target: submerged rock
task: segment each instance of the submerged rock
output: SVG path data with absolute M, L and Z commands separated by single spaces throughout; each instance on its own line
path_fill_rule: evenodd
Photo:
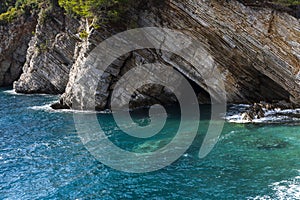
M 283 140 L 271 138 L 267 139 L 261 139 L 256 141 L 256 146 L 258 149 L 267 150 L 279 149 L 286 148 L 289 144 L 289 143 Z

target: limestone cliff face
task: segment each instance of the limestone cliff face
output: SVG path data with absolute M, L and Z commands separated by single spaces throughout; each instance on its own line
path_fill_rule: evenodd
M 37 23 L 36 16 L 22 16 L 10 24 L 4 24 L 0 25 L 0 86 L 7 86 L 12 85 L 13 82 L 18 79 L 22 72 L 22 68 L 25 62 L 26 58 L 26 53 L 28 48 L 28 44 L 31 38 L 34 34 L 35 27 Z
M 281 99 L 288 98 L 295 103 L 299 103 L 299 55 L 300 51 L 299 46 L 299 21 L 289 15 L 282 13 L 278 13 L 268 9 L 261 9 L 257 10 L 246 7 L 235 1 L 219 3 L 221 1 L 208 1 L 204 3 L 189 0 L 184 1 L 169 1 L 167 8 L 160 12 L 161 16 L 160 24 L 166 24 L 171 28 L 186 30 L 187 33 L 197 38 L 206 46 L 214 60 L 226 76 L 224 80 L 226 85 L 227 95 L 229 102 L 242 102 L 262 100 Z M 149 20 L 151 13 L 144 15 L 144 21 L 150 25 L 152 23 L 159 24 Z
M 257 9 L 246 7 L 236 1 L 223 2 L 217 1 L 170 0 L 161 8 L 152 7 L 139 13 L 139 27 L 156 26 L 180 30 L 201 42 L 213 59 L 224 78 L 228 102 L 243 103 L 260 101 L 287 100 L 299 105 L 300 101 L 300 28 L 299 21 L 290 15 L 263 8 Z M 201 78 L 196 66 L 189 66 L 176 56 L 163 52 L 159 56 L 153 49 L 130 53 L 125 62 L 117 62 L 117 65 L 113 65 L 103 81 L 99 86 L 96 101 L 98 109 L 106 109 L 109 104 L 109 98 L 115 82 L 121 76 L 130 68 L 143 62 L 151 62 L 154 58 L 160 62 L 167 63 L 177 69 L 190 79 L 192 83 L 199 87 L 199 96 L 205 97 L 201 102 L 207 102 L 207 89 Z M 152 87 L 143 89 L 136 96 L 135 106 L 159 102 L 174 101 L 167 90 L 163 88 Z M 73 100 L 81 101 L 72 91 L 79 86 L 70 81 L 67 87 L 66 93 L 62 96 L 61 103 L 71 107 Z M 73 65 L 73 76 L 76 76 L 76 71 L 80 73 L 80 65 Z
M 41 93 L 60 94 L 64 92 L 67 83 L 69 79 L 69 71 L 74 62 L 74 55 L 76 44 L 82 40 L 79 37 L 75 35 L 80 24 L 77 20 L 66 17 L 63 10 L 57 8 L 54 11 L 47 13 L 43 10 L 39 13 L 39 21 L 36 27 L 35 35 L 30 42 L 26 57 L 26 62 L 23 68 L 23 73 L 18 81 L 14 83 L 14 88 L 16 92 L 27 93 Z
M 221 72 L 225 85 L 228 102 L 237 103 L 244 103 L 261 101 L 284 100 L 290 101 L 295 104 L 300 105 L 300 27 L 299 20 L 287 14 L 264 8 L 255 8 L 247 7 L 236 1 L 222 1 L 166 0 L 165 4 L 159 7 L 151 5 L 144 10 L 140 10 L 136 15 L 139 27 L 156 26 L 178 30 L 198 40 L 207 51 L 215 64 Z M 86 28 L 90 35 L 85 39 L 79 39 L 73 36 L 76 31 L 74 27 L 80 27 L 79 23 L 58 14 L 53 17 L 50 21 L 43 25 L 39 23 L 36 36 L 31 41 L 23 74 L 18 82 L 14 86 L 18 92 L 28 92 L 63 93 L 60 102 L 64 107 L 72 107 L 72 101 L 81 101 L 76 92 L 78 86 L 75 82 L 76 77 L 83 73 L 83 65 L 89 52 L 99 43 L 113 33 L 112 29 L 100 30 L 96 31 L 92 29 Z M 199 66 L 192 66 L 176 56 L 166 52 L 160 52 L 150 49 L 147 49 L 129 53 L 115 62 L 110 66 L 98 87 L 96 98 L 97 109 L 101 110 L 109 107 L 111 93 L 117 80 L 134 66 L 143 63 L 160 62 L 174 67 L 189 79 L 199 97 L 200 102 L 209 102 L 207 88 L 199 73 Z M 168 89 L 157 86 L 143 88 L 135 94 L 135 99 L 132 103 L 134 107 L 156 103 L 171 103 L 176 101 Z M 46 40 L 47 52 L 33 50 Z M 84 101 L 81 108 L 85 109 Z

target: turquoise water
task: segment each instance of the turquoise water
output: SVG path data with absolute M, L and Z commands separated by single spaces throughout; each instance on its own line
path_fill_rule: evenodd
M 171 165 L 158 171 L 141 174 L 133 174 L 117 171 L 105 166 L 95 159 L 83 145 L 76 132 L 72 113 L 51 111 L 44 106 L 57 99 L 57 96 L 28 95 L 17 95 L 5 92 L 8 89 L 1 89 L 0 95 L 0 199 L 128 199 L 132 198 L 139 199 L 143 198 L 156 199 L 300 199 L 300 126 L 296 124 L 271 124 L 267 125 L 241 124 L 232 124 L 226 123 L 221 138 L 211 153 L 203 159 L 198 159 L 198 153 L 208 121 L 203 118 L 200 123 L 202 128 L 190 149 L 178 160 Z M 139 141 L 135 144 L 131 141 L 126 141 L 126 137 L 121 135 L 114 127 L 110 114 L 98 114 L 99 119 L 106 124 L 111 140 L 124 148 L 128 147 L 137 151 L 145 149 L 154 149 L 168 142 L 168 139 L 176 129 L 177 116 L 173 113 L 170 117 L 170 122 L 161 138 L 157 137 L 155 141 Z M 207 112 L 208 107 L 201 107 L 202 113 Z

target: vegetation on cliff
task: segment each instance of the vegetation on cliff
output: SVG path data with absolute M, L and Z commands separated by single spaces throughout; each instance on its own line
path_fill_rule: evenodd
M 39 9 L 47 7 L 60 6 L 66 10 L 66 13 L 74 17 L 80 17 L 91 18 L 96 19 L 97 22 L 104 23 L 111 20 L 115 21 L 120 20 L 121 16 L 125 13 L 137 3 L 137 1 L 131 0 L 2 0 L 0 3 L 0 22 L 10 22 L 17 17 L 23 14 L 29 14 Z M 238 0 L 241 2 L 249 5 L 270 6 L 279 6 L 279 9 L 295 6 L 300 6 L 300 0 L 265 0 L 261 1 L 251 0 Z
M 277 3 L 289 6 L 292 5 L 300 5 L 300 1 L 298 0 L 274 0 L 275 3 Z
M 130 9 L 133 5 L 133 0 L 58 0 L 58 4 L 63 8 L 64 8 L 67 14 L 72 16 L 75 17 L 82 17 L 90 19 L 94 19 L 94 23 L 97 24 L 102 24 L 107 22 L 108 21 L 116 21 L 120 20 L 120 17 Z
M 238 0 L 244 3 L 251 4 L 249 3 L 254 4 L 263 4 L 270 3 L 283 5 L 288 6 L 296 5 L 300 5 L 300 0 L 263 0 L 259 1 L 255 0 Z
M 39 0 L 5 0 L 0 2 L 0 22 L 10 22 L 15 19 L 15 18 L 24 14 L 29 15 L 36 11 L 41 5 L 43 1 Z
M 15 0 L 3 0 L 5 1 L 0 1 L 0 13 L 3 13 L 7 11 L 10 6 L 14 6 L 15 4 Z
M 132 8 L 137 5 L 137 1 L 131 0 L 5 0 L 0 2 L 0 23 L 4 24 L 11 22 L 16 18 L 20 16 L 25 14 L 30 15 L 34 12 L 38 12 L 42 9 L 42 15 L 48 16 L 52 12 L 54 7 L 60 7 L 64 9 L 67 15 L 76 18 L 82 17 L 92 21 L 95 27 L 109 22 L 115 22 L 124 19 L 124 15 Z

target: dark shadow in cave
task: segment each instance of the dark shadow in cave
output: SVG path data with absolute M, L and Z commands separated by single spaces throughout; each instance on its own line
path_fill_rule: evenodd
M 245 70 L 246 70 L 248 74 L 251 74 L 251 77 L 256 77 L 253 79 L 247 79 L 237 75 L 239 74 L 234 74 L 234 76 L 238 78 L 240 93 L 242 93 L 244 98 L 248 101 L 246 102 L 227 102 L 230 103 L 253 103 L 262 101 L 269 102 L 277 101 L 282 100 L 289 102 L 289 99 L 290 93 L 277 83 L 273 80 L 256 69 L 251 66 L 247 66 Z

